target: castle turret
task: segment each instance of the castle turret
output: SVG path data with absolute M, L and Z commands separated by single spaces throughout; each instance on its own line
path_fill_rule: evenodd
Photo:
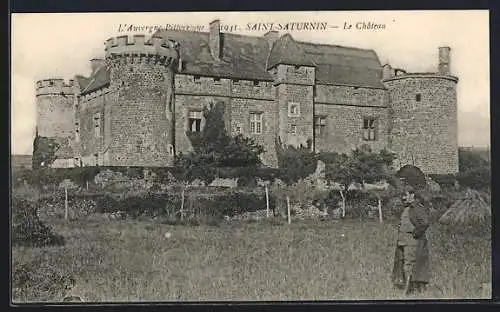
M 399 165 L 412 164 L 417 166 L 427 173 L 440 174 L 458 173 L 457 95 L 456 88 L 458 78 L 449 74 L 449 48 L 439 48 L 439 64 L 437 72 L 423 73 L 412 73 L 397 70 L 394 76 L 385 77 L 383 81 L 389 92 L 389 104 L 392 114 L 391 146 L 388 147 L 397 153 Z
M 110 65 L 110 90 L 117 90 L 108 105 L 116 106 L 116 111 L 121 113 L 112 116 L 111 131 L 112 141 L 109 151 L 110 157 L 109 161 L 111 165 L 167 166 L 172 164 L 175 153 L 175 119 L 174 84 L 175 72 L 179 58 L 179 46 L 177 42 L 164 38 L 153 36 L 147 42 L 144 35 L 136 35 L 132 37 L 124 36 L 108 39 L 105 43 L 106 62 Z
M 45 137 L 55 138 L 60 147 L 56 154 L 58 160 L 53 166 L 61 166 L 67 167 L 64 163 L 66 159 L 73 160 L 73 154 L 71 146 L 71 142 L 73 135 L 74 113 L 74 104 L 75 96 L 73 79 L 67 82 L 59 78 L 37 80 L 35 88 L 37 112 L 37 119 L 36 123 L 38 135 Z

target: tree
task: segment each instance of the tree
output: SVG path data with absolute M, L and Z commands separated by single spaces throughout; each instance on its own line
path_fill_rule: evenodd
M 182 172 L 181 174 L 188 182 L 198 178 L 208 183 L 214 180 L 221 168 L 241 168 L 241 172 L 251 172 L 250 168 L 256 168 L 261 165 L 260 155 L 264 152 L 264 148 L 260 145 L 255 143 L 253 139 L 245 137 L 241 134 L 233 137 L 228 134 L 225 126 L 224 117 L 224 107 L 223 103 L 219 102 L 204 109 L 203 114 L 206 122 L 201 132 L 197 133 L 188 132 L 187 135 L 192 144 L 193 150 L 186 154 L 180 154 L 176 159 L 175 166 Z
M 303 146 L 298 147 L 290 146 L 282 146 L 278 139 L 276 142 L 276 147 L 278 162 L 278 175 L 281 180 L 287 184 L 292 184 L 312 174 L 316 169 L 318 159 L 315 154 L 311 149 Z
M 391 167 L 396 156 L 385 149 L 380 150 L 379 153 L 374 153 L 368 145 L 363 145 L 353 151 L 351 157 L 351 166 L 354 181 L 362 184 L 367 183 L 374 183 L 389 179 L 391 175 L 389 168 Z
M 459 172 L 465 172 L 472 169 L 484 168 L 485 167 L 490 167 L 488 161 L 481 156 L 480 153 L 469 150 L 463 149 L 459 149 Z
M 327 153 L 329 154 L 320 156 L 320 159 L 325 162 L 325 175 L 327 180 L 332 181 L 339 184 L 340 188 L 338 190 L 342 200 L 342 217 L 345 217 L 346 197 L 345 193 L 352 182 L 353 176 L 353 170 L 350 158 L 347 154 Z
M 489 162 L 481 156 L 480 152 L 464 149 L 459 149 L 459 172 L 456 177 L 460 185 L 466 187 L 477 190 L 489 190 L 491 186 L 491 166 Z
M 352 151 L 351 155 L 330 153 L 320 156 L 320 159 L 324 161 L 326 166 L 325 173 L 327 180 L 337 182 L 340 186 L 339 192 L 342 199 L 342 208 L 343 216 L 345 216 L 346 193 L 351 183 L 359 183 L 363 187 L 365 183 L 372 183 L 379 182 L 383 180 L 388 180 L 391 176 L 390 168 L 395 158 L 395 155 L 384 149 L 375 154 L 368 145 L 363 145 Z M 377 196 L 380 200 L 384 193 L 378 192 Z
M 214 104 L 210 104 L 209 107 L 204 109 L 203 114 L 206 122 L 201 132 L 197 133 L 188 132 L 187 135 L 191 142 L 193 150 L 185 154 L 179 154 L 175 159 L 174 166 L 184 182 L 184 187 L 182 191 L 181 210 L 181 220 L 183 217 L 184 197 L 188 184 L 196 179 L 200 179 L 207 183 L 211 182 L 218 176 L 220 168 L 238 168 L 236 175 L 248 175 L 254 169 L 261 164 L 260 155 L 264 152 L 264 148 L 260 145 L 256 144 L 251 138 L 246 138 L 241 135 L 232 137 L 227 133 L 224 120 L 224 106 L 221 102 Z
M 33 143 L 33 148 L 32 167 L 34 170 L 50 166 L 57 158 L 56 153 L 60 146 L 54 138 L 43 137 L 38 135 L 37 133 Z

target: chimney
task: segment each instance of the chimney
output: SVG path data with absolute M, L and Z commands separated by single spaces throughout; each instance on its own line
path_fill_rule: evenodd
M 210 23 L 209 28 L 209 45 L 212 56 L 217 60 L 220 60 L 221 56 L 221 45 L 220 26 L 220 22 L 219 20 L 215 20 Z
M 391 65 L 389 64 L 385 64 L 383 67 L 382 75 L 382 79 L 388 79 L 394 77 L 395 73 Z
M 279 32 L 277 31 L 270 31 L 265 34 L 264 33 L 264 38 L 266 38 L 268 42 L 269 48 L 269 50 L 271 50 L 275 42 L 278 40 L 279 36 Z
M 95 58 L 90 60 L 91 66 L 91 74 L 94 74 L 96 71 L 98 69 L 103 66 L 104 66 L 105 62 L 103 59 Z
M 450 47 L 439 47 L 439 59 L 438 72 L 442 74 L 449 74 L 450 72 Z

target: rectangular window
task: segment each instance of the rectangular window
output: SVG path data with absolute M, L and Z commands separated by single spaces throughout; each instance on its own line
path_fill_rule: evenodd
M 294 103 L 290 102 L 288 106 L 288 115 L 291 117 L 298 117 L 300 114 L 300 107 L 299 103 Z
M 291 124 L 291 129 L 290 133 L 293 135 L 296 135 L 297 133 L 297 127 L 294 123 L 292 126 Z
M 189 112 L 189 131 L 192 132 L 200 132 L 201 130 L 202 112 L 200 111 L 193 111 Z
M 326 128 L 326 117 L 322 116 L 318 116 L 314 117 L 314 125 L 315 135 L 317 136 L 321 136 L 325 134 Z
M 363 139 L 367 141 L 376 141 L 377 119 L 372 117 L 368 117 L 363 119 Z
M 251 133 L 256 134 L 261 134 L 262 132 L 262 113 L 250 113 L 250 129 Z
M 94 134 L 95 138 L 99 138 L 101 134 L 101 125 L 100 114 L 95 114 L 94 117 Z
M 200 76 L 193 76 L 193 79 L 195 83 L 200 83 Z
M 417 93 L 415 98 L 417 102 L 420 102 L 421 100 L 421 94 L 419 93 Z

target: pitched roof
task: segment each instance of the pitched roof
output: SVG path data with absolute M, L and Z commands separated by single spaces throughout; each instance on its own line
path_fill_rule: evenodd
M 316 64 L 316 79 L 318 83 L 349 85 L 377 88 L 385 88 L 381 82 L 382 74 L 382 67 L 377 55 L 373 50 L 362 49 L 335 45 L 319 44 L 304 42 L 297 42 L 310 60 Z
M 362 87 L 385 88 L 381 82 L 382 72 L 382 66 L 375 52 L 371 50 L 332 45 L 295 41 L 290 34 L 286 34 L 279 38 L 269 52 L 268 38 L 225 33 L 221 33 L 222 59 L 215 59 L 210 52 L 208 33 L 189 31 L 160 30 L 155 34 L 179 42 L 182 65 L 180 73 L 203 76 L 224 77 L 228 78 L 273 81 L 273 77 L 266 70 L 278 64 L 316 66 L 316 79 L 317 83 L 359 86 Z M 77 80 L 81 88 L 81 94 L 90 93 L 108 85 L 110 80 L 109 70 L 103 66 L 88 78 L 77 76 Z
M 209 43 L 209 37 L 208 33 L 183 31 L 172 31 L 164 30 L 157 33 L 157 35 L 177 41 L 180 45 L 180 55 L 183 65 L 181 73 L 205 76 L 211 76 L 232 78 L 239 79 L 263 80 L 272 81 L 272 78 L 265 68 L 269 47 L 266 39 L 259 37 L 239 35 L 227 33 L 221 33 L 222 59 L 217 61 L 210 52 Z
M 75 78 L 76 81 L 80 89 L 80 91 L 84 90 L 87 86 L 89 82 L 89 78 L 80 75 L 76 75 Z
M 279 64 L 311 66 L 315 65 L 307 56 L 304 51 L 295 41 L 290 34 L 286 34 L 278 39 L 274 45 L 268 59 L 267 66 L 267 70 Z
M 110 73 L 106 65 L 103 65 L 96 70 L 87 80 L 88 82 L 87 86 L 82 89 L 81 94 L 86 94 L 100 89 L 104 87 L 109 85 L 110 81 Z

